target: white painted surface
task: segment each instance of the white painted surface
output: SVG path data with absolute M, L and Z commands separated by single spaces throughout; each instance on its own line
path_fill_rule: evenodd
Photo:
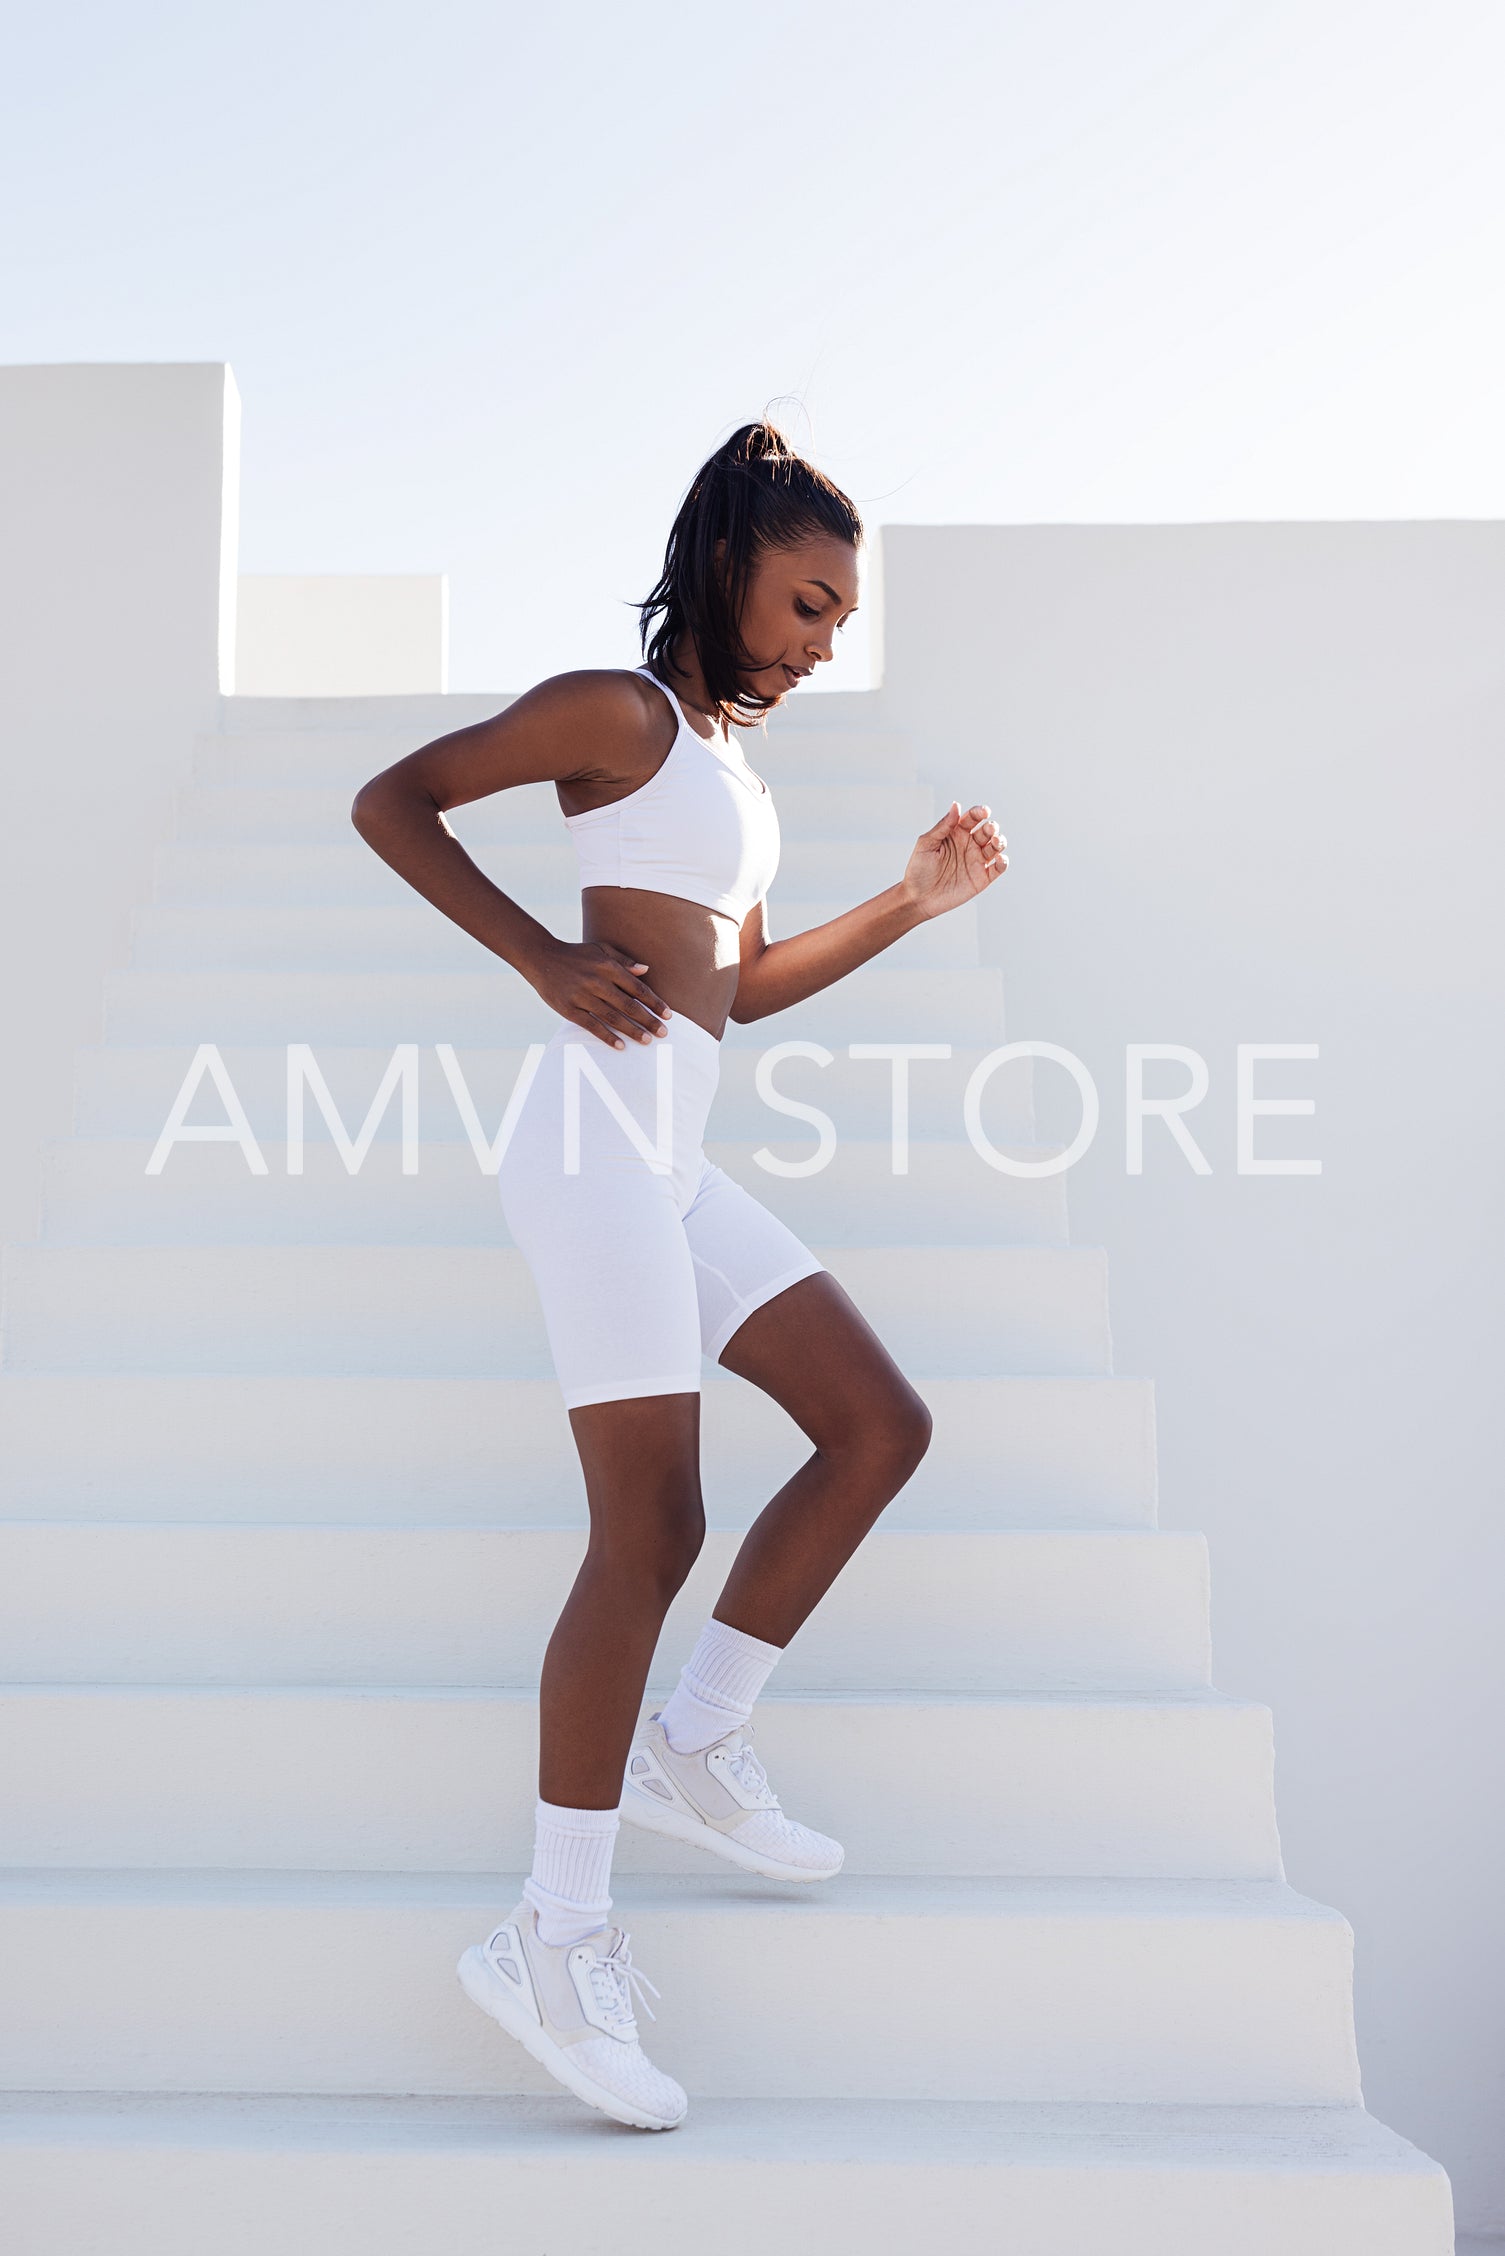
M 584 1527 L 247 1523 L 235 1519 L 173 1522 L 0 1521 L 0 1638 L 10 1683 L 530 1687 L 585 1547 Z M 890 1691 L 1198 1691 L 1210 1682 L 1206 1549 L 1197 1535 L 1150 1530 L 903 1528 L 883 1521 L 865 1542 L 820 1606 L 818 1635 L 795 1640 L 778 1666 L 780 1694 Z M 739 1537 L 717 1526 L 669 1615 L 650 1681 L 667 1688 L 725 1580 Z M 943 1613 L 948 1633 L 941 1647 L 930 1626 Z
M 552 1372 L 534 1284 L 521 1254 L 507 1245 L 395 1245 L 367 1244 L 50 1246 L 10 1249 L 5 1258 L 4 1339 L 8 1369 L 249 1373 L 549 1377 Z M 814 1247 L 913 1377 L 966 1378 L 998 1373 L 1107 1377 L 1111 1369 L 1104 1265 L 1090 1250 L 984 1244 Z
M 180 1868 L 493 1873 L 528 1868 L 536 1798 L 537 1700 L 533 1690 L 66 1686 L 14 1687 L 0 1694 L 0 1863 L 36 1868 Z M 792 1813 L 815 1813 L 845 1845 L 845 1874 L 1224 1879 L 1278 1879 L 1268 1710 L 1209 1694 L 959 1695 L 953 1691 L 771 1699 L 759 1706 L 758 1747 Z M 624 1826 L 615 1872 L 705 1874 L 704 1853 Z M 987 1780 L 986 1792 L 958 1795 L 958 1776 Z
M 446 697 L 441 713 L 433 699 L 231 700 L 223 708 L 221 730 L 200 739 L 194 770 L 204 784 L 323 786 L 352 794 L 373 774 L 438 733 L 495 715 L 514 701 L 504 693 L 489 697 L 457 694 Z M 782 790 L 808 781 L 841 782 L 863 792 L 876 782 L 911 785 L 916 781 L 914 744 L 906 735 L 881 731 L 866 723 L 812 730 L 808 703 L 796 731 L 771 722 L 767 731 L 746 731 L 738 741 L 755 772 Z M 787 872 L 781 864 L 778 891 L 785 893 Z M 572 865 L 574 850 L 563 840 Z
M 625 1880 L 617 1897 L 639 1961 L 663 1989 L 652 2034 L 666 2066 L 703 2096 L 1002 2099 L 1349 2105 L 1359 2098 L 1350 2016 L 1351 1938 L 1344 1920 L 1275 1882 L 843 1878 L 823 1895 L 806 1889 L 797 1903 L 719 1876 Z M 467 2004 L 452 1976 L 461 1949 L 518 1900 L 515 1876 L 240 1872 L 0 1875 L 0 1913 L 12 1951 L 0 1971 L 0 2088 L 543 2093 L 544 2074 Z M 983 1961 L 1008 2011 L 1007 2042 L 993 2015 L 958 2011 Z M 874 1965 L 924 1953 L 931 1982 L 874 1980 Z
M 1071 1177 L 1074 1234 L 1110 1250 L 1118 1368 L 1155 1373 L 1161 1409 L 1167 1519 L 1210 1532 L 1220 1681 L 1271 1700 L 1277 1720 L 1282 1824 L 1291 1876 L 1349 1913 L 1357 1932 L 1360 2034 L 1370 2104 L 1454 2173 L 1464 2225 L 1505 2231 L 1505 2159 L 1497 2103 L 1505 1996 L 1498 1909 L 1505 1840 L 1497 1722 L 1505 1707 L 1502 1329 L 1501 1013 L 1505 526 L 1416 524 L 890 529 L 883 538 L 887 647 L 882 725 L 912 731 L 937 789 L 990 801 L 1011 841 L 1012 871 L 984 904 L 984 961 L 1008 962 L 1010 1032 L 1054 1038 L 1089 1062 L 1105 1097 L 1099 1146 Z M 1152 1126 L 1143 1178 L 1125 1175 L 1121 1089 L 1126 1041 L 1180 1041 L 1208 1058 L 1213 1089 L 1195 1122 L 1215 1171 L 1198 1179 Z M 1234 1044 L 1316 1040 L 1318 1065 L 1269 1069 L 1268 1087 L 1317 1097 L 1314 1119 L 1261 1123 L 1264 1149 L 1323 1156 L 1322 1178 L 1256 1180 L 1234 1173 Z M 1040 1069 L 1043 1124 L 1056 1102 Z
M 41 1234 L 48 1245 L 201 1244 L 206 1205 L 216 1211 L 217 1245 L 286 1243 L 485 1246 L 511 1243 L 493 1178 L 485 1175 L 444 1088 L 419 1093 L 417 1175 L 401 1174 L 402 1149 L 393 1116 L 352 1179 L 321 1115 L 309 1120 L 301 1177 L 288 1174 L 284 1090 L 278 1087 L 272 1107 L 247 1110 L 268 1173 L 253 1176 L 238 1144 L 184 1144 L 174 1148 L 156 1177 L 145 1174 L 157 1139 L 106 1138 L 57 1144 L 49 1149 Z M 754 1142 L 707 1141 L 708 1155 L 818 1248 L 872 1249 L 872 1208 L 881 1201 L 890 1214 L 885 1247 L 1067 1247 L 1065 1178 L 1021 1178 L 1000 1174 L 957 1136 L 909 1143 L 907 1173 L 894 1174 L 892 1140 L 844 1138 L 817 1175 L 782 1175 L 759 1163 L 759 1152 L 802 1166 L 815 1147 L 812 1129 L 799 1140 L 775 1134 Z M 363 1125 L 380 1070 L 337 1099 L 339 1115 L 351 1136 Z M 485 1108 L 476 1093 L 482 1142 L 488 1146 L 502 1116 L 504 1098 Z M 180 1052 L 159 1102 L 158 1130 L 184 1070 Z M 191 1117 L 213 1120 L 218 1110 L 212 1087 L 202 1091 Z M 1020 1331 L 1020 1350 L 1036 1356 L 1044 1343 Z M 1045 1263 L 1036 1281 L 1046 1292 L 1057 1265 Z M 1071 1257 L 1078 1267 L 1100 1257 L 1081 1247 Z M 1042 1157 L 1027 1134 L 1010 1142 Z M 345 1065 L 347 1053 L 333 1052 L 332 1066 Z
M 163 904 L 228 904 L 408 908 L 407 890 L 395 873 L 350 832 L 341 812 L 339 823 L 315 843 L 273 845 L 224 839 L 173 838 L 159 855 L 156 898 Z M 801 928 L 808 920 L 807 903 L 836 897 L 847 905 L 882 889 L 898 875 L 892 836 L 864 840 L 785 839 L 770 915 L 774 936 Z M 488 845 L 468 836 L 466 844 L 488 875 L 525 902 L 548 902 L 556 914 L 573 918 L 576 932 L 561 924 L 562 936 L 578 936 L 579 901 L 576 857 L 570 840 L 556 833 L 505 838 Z
M 506 965 L 465 974 L 118 970 L 107 979 L 106 1034 L 111 1041 L 129 1046 L 185 1044 L 185 1067 L 200 1040 L 256 1044 L 301 1039 L 320 1047 L 416 1040 L 461 1046 L 547 1040 L 558 1018 L 519 974 Z M 779 1013 L 775 1031 L 772 1021 L 728 1022 L 725 1046 L 767 1049 L 775 1041 L 816 1039 L 832 1050 L 854 1040 L 919 1039 L 989 1045 L 1003 1041 L 1003 975 L 995 968 L 976 967 L 945 973 L 890 968 L 882 962 L 861 965 L 837 984 Z
M 99 1142 L 136 1138 L 154 1144 L 192 1058 L 180 1048 L 93 1045 L 79 1053 L 75 1073 L 75 1142 L 55 1145 L 50 1155 L 62 1197 L 75 1200 Z M 773 1083 L 779 1092 L 823 1109 L 836 1124 L 842 1145 L 881 1141 L 891 1156 L 893 1133 L 892 1067 L 884 1060 L 852 1058 L 848 1042 L 840 1042 L 827 1060 L 793 1056 L 778 1066 Z M 711 1121 L 714 1137 L 784 1151 L 792 1133 L 796 1152 L 814 1149 L 814 1130 L 787 1116 L 772 1117 L 757 1088 L 758 1050 L 723 1046 Z M 968 1083 L 988 1053 L 971 1041 L 953 1046 L 951 1058 L 926 1060 L 911 1073 L 909 1105 L 916 1178 L 927 1162 L 917 1140 L 942 1141 L 956 1136 Z M 222 1061 L 258 1138 L 273 1145 L 285 1131 L 287 1049 L 221 1044 Z M 1013 1062 L 987 1079 L 981 1122 L 995 1145 L 1034 1142 L 1033 1067 L 1028 1059 Z M 344 1118 L 362 1121 L 392 1053 L 343 1045 L 320 1054 L 321 1069 Z M 526 1053 L 485 1044 L 466 1047 L 459 1061 L 482 1123 L 498 1124 Z M 435 1051 L 426 1047 L 419 1055 L 420 1122 L 424 1146 L 464 1140 L 466 1132 Z M 379 1143 L 399 1135 L 398 1107 L 377 1126 Z M 327 1132 L 316 1107 L 307 1122 L 309 1148 Z M 838 1151 L 829 1173 L 837 1176 L 843 1162 Z M 55 1199 L 48 1211 L 56 1219 L 63 1209 Z
M 500 962 L 481 942 L 419 905 L 369 907 L 262 904 L 249 905 L 151 904 L 136 919 L 134 959 L 143 968 L 180 969 L 193 962 L 201 967 L 348 970 L 486 969 Z M 884 956 L 892 966 L 958 969 L 977 963 L 977 909 L 969 904 L 943 919 L 932 920 L 903 935 Z M 556 931 L 579 923 L 579 888 L 550 894 L 525 888 L 514 878 L 507 890 Z M 784 938 L 831 920 L 851 906 L 849 899 L 803 904 L 774 920 L 775 936 Z
M 55 2096 L 0 2100 L 3 2168 L 19 2220 L 76 2256 L 262 2256 L 270 2244 L 292 2256 L 328 2256 L 342 2236 L 369 2256 L 416 2256 L 440 2244 L 454 2256 L 495 2256 L 499 2215 L 522 2247 L 547 2246 L 557 2227 L 556 2171 L 565 2170 L 584 2245 L 648 2256 L 698 2244 L 710 2209 L 723 2256 L 764 2256 L 770 2215 L 798 2218 L 803 2237 L 835 2256 L 882 2256 L 936 2246 L 955 2256 L 996 2256 L 1000 2245 L 1036 2256 L 1316 2256 L 1453 2256 L 1448 2186 L 1437 2166 L 1358 2110 L 746 2100 L 697 2102 L 694 2137 L 636 2141 L 586 2135 L 568 2102 L 472 2100 Z
M 74 1078 L 74 1131 L 82 1144 L 136 1137 L 152 1148 L 186 1074 L 184 1049 L 98 1046 L 80 1053 Z M 845 1142 L 879 1142 L 894 1149 L 894 1070 L 883 1058 L 854 1058 L 846 1041 L 827 1060 L 788 1057 L 774 1075 L 775 1089 L 827 1112 Z M 795 1119 L 772 1119 L 758 1090 L 758 1050 L 723 1048 L 711 1120 L 715 1141 L 784 1148 L 783 1129 L 802 1130 L 795 1148 L 815 1149 L 815 1131 Z M 909 1076 L 909 1129 L 916 1138 L 911 1162 L 917 1172 L 926 1161 L 920 1144 L 956 1136 L 966 1087 L 987 1053 L 972 1043 L 952 1046 L 951 1058 L 929 1058 Z M 287 1045 L 278 1050 L 223 1042 L 220 1057 L 257 1136 L 274 1145 L 287 1118 Z M 982 1124 L 995 1144 L 1033 1143 L 1033 1068 L 1026 1057 L 987 1079 Z M 363 1119 L 393 1053 L 343 1045 L 320 1053 L 320 1067 L 344 1119 Z M 481 1121 L 497 1126 L 527 1051 L 480 1045 L 460 1052 L 460 1064 Z M 434 1049 L 420 1049 L 416 1068 L 424 1145 L 465 1143 L 465 1127 Z M 379 1143 L 398 1137 L 398 1107 L 376 1126 Z M 328 1130 L 316 1109 L 306 1123 L 310 1145 Z M 54 1161 L 78 1147 L 56 1143 Z
M 444 692 L 448 676 L 448 583 L 444 575 L 245 575 L 239 582 L 239 627 L 234 690 L 242 697 L 283 697 Z
M 177 832 L 186 842 L 318 847 L 346 840 L 352 792 L 342 785 L 249 783 L 242 778 L 233 784 L 193 782 L 183 793 Z M 932 824 L 939 812 L 929 783 L 872 783 L 855 792 L 849 784 L 801 781 L 780 786 L 777 798 L 781 835 L 793 845 L 813 843 L 845 853 L 864 842 L 880 850 L 874 858 L 896 880 L 918 833 Z M 464 841 L 485 847 L 541 844 L 558 848 L 561 816 L 553 784 L 528 784 L 454 809 L 451 824 Z
M 0 1046 L 7 1093 L 0 1115 L 0 1236 L 24 1235 L 33 1225 L 38 1138 L 60 1133 L 67 1119 L 68 1073 L 75 1045 L 98 1036 L 101 969 L 124 955 L 129 911 L 147 888 L 151 852 L 168 828 L 173 790 L 189 771 L 195 735 L 213 724 L 221 682 L 229 687 L 234 625 L 233 553 L 238 495 L 239 401 L 227 368 L 211 365 L 0 367 L 0 751 L 9 817 L 0 827 Z
M 504 1504 L 527 1524 L 578 1522 L 584 1496 L 556 1381 L 322 1376 L 83 1375 L 0 1371 L 0 1517 L 27 1519 L 56 1511 L 112 1518 L 243 1518 L 405 1523 L 418 1508 L 451 1521 L 493 1522 Z M 956 1527 L 1149 1526 L 1155 1518 L 1154 1391 L 1149 1381 L 1113 1378 L 921 1379 L 915 1383 L 934 1413 L 935 1434 L 924 1462 L 885 1516 L 897 1524 Z M 707 1366 L 702 1411 L 703 1482 L 723 1525 L 742 1525 L 809 1454 L 799 1430 L 766 1396 Z

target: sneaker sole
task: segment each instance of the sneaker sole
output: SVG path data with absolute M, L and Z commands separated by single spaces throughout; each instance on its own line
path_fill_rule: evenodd
M 803 1883 L 813 1883 L 832 1878 L 841 1870 L 843 1859 L 826 1868 L 794 1867 L 760 1854 L 703 1823 L 656 1802 L 629 1784 L 624 1789 L 619 1811 L 620 1817 L 646 1830 L 687 1843 L 744 1869 L 768 1878 Z
M 670 2118 L 658 2117 L 614 2094 L 582 2072 L 570 2059 L 567 2048 L 559 2046 L 540 2025 L 521 2013 L 516 1999 L 504 1986 L 478 1946 L 472 1944 L 457 1963 L 457 1977 L 467 1997 L 515 2039 L 552 2076 L 586 2104 L 626 2126 L 649 2131 L 664 2131 L 678 2126 L 684 2114 Z

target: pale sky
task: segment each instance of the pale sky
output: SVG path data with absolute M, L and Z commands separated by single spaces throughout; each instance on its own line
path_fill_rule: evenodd
M 511 690 L 566 667 L 637 662 L 632 600 L 656 577 L 669 522 L 698 461 L 739 422 L 769 410 L 855 497 L 870 523 L 1505 516 L 1505 8 L 1496 0 L 1049 0 L 927 4 L 495 6 L 494 0 L 223 0 L 53 5 L 10 18 L 0 99 L 0 361 L 228 359 L 244 396 L 243 570 L 450 573 L 454 687 Z M 856 620 L 827 686 L 864 686 L 868 651 Z

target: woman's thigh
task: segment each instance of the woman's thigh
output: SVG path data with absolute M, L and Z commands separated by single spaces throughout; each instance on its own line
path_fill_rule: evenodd
M 686 1215 L 685 1229 L 694 1262 L 705 1353 L 772 1396 L 820 1448 L 899 1422 L 929 1423 L 925 1406 L 872 1327 L 833 1275 L 784 1223 L 718 1168 L 708 1163 L 702 1186 Z
M 701 1366 L 700 1323 L 694 1271 L 672 1179 L 626 1151 L 588 1151 L 580 1173 L 563 1173 L 547 1119 L 528 1140 L 518 1139 L 505 1156 L 498 1189 L 512 1237 L 528 1263 L 543 1315 L 554 1367 L 567 1408 L 699 1390 Z
M 719 1359 L 723 1366 L 771 1395 L 817 1447 L 825 1453 L 887 1454 L 913 1437 L 922 1451 L 931 1419 L 923 1399 L 842 1286 L 828 1270 L 796 1282 L 759 1306 L 730 1337 Z

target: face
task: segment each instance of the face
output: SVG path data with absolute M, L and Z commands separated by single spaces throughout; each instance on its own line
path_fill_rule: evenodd
M 828 535 L 811 535 L 792 548 L 763 551 L 754 566 L 740 623 L 744 644 L 750 654 L 767 662 L 742 676 L 745 686 L 763 698 L 783 699 L 822 663 L 832 660 L 834 636 L 858 606 L 858 553 L 851 545 Z

